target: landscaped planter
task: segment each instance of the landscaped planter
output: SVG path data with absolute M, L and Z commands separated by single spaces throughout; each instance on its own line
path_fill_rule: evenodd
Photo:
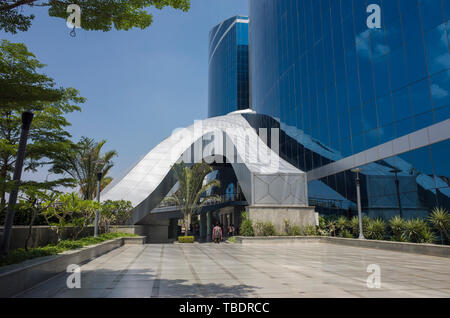
M 57 255 L 46 256 L 33 259 L 17 264 L 10 265 L 0 268 L 0 297 L 11 297 L 20 293 L 62 272 L 66 271 L 68 265 L 73 264 L 80 265 L 90 260 L 124 245 L 125 244 L 144 244 L 146 237 L 121 237 L 94 245 L 87 246 L 79 249 L 66 251 Z
M 237 236 L 235 242 L 239 244 L 274 244 L 272 243 L 284 244 L 314 242 L 327 243 L 356 247 L 372 248 L 393 251 L 420 254 L 433 256 L 446 257 L 450 257 L 450 246 L 445 245 L 427 244 L 411 243 L 371 240 L 364 240 L 344 238 L 335 237 L 319 236 L 307 237 L 309 236 L 296 236 L 292 237 L 286 236 L 264 237 L 249 237 Z
M 178 242 L 181 243 L 194 243 L 195 239 L 194 236 L 179 236 L 178 238 Z

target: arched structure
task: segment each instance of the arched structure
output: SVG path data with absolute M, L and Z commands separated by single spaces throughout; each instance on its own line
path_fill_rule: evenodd
M 198 162 L 204 160 L 209 163 L 225 158 L 232 166 L 244 194 L 250 207 L 257 208 L 286 209 L 298 208 L 303 211 L 308 205 L 307 185 L 306 174 L 278 156 L 278 129 L 273 129 L 269 132 L 262 130 L 259 135 L 241 114 L 251 110 L 235 112 L 225 116 L 216 117 L 196 122 L 191 126 L 176 131 L 152 150 L 123 177 L 112 183 L 103 191 L 101 196 L 103 200 L 130 200 L 135 208 L 130 220 L 130 224 L 149 224 L 151 212 L 177 183 L 171 172 L 172 165 L 182 160 L 188 163 Z M 266 136 L 270 136 L 270 149 L 263 140 Z

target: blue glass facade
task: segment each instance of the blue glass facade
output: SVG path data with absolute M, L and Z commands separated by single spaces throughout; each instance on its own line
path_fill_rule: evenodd
M 387 217 L 402 209 L 404 216 L 426 215 L 431 208 L 437 205 L 450 208 L 450 139 L 450 131 L 441 131 L 445 136 L 442 142 L 434 143 L 430 139 L 425 147 L 407 151 L 417 140 L 408 135 L 421 129 L 447 121 L 450 116 L 450 0 L 250 0 L 252 108 L 260 114 L 265 114 L 277 119 L 286 134 L 281 141 L 282 156 L 303 170 L 310 172 L 326 166 L 328 173 L 309 183 L 312 204 L 345 209 L 355 209 L 355 176 L 350 170 L 358 165 L 358 154 L 368 159 L 371 155 L 368 150 L 376 151 L 375 159 L 362 166 L 363 211 L 373 216 Z M 369 4 L 378 4 L 381 9 L 381 29 L 369 29 L 367 23 Z M 409 146 L 395 156 L 381 153 L 382 145 L 391 141 Z M 346 171 L 337 171 L 332 163 L 346 158 L 354 158 Z M 269 117 L 261 116 L 259 126 L 274 126 Z M 399 182 L 400 206 L 397 199 L 396 177 Z
M 223 115 L 233 111 L 249 108 L 249 40 L 248 17 L 237 16 L 224 21 L 212 29 L 209 36 L 209 80 L 208 103 L 208 113 L 209 117 L 213 117 Z

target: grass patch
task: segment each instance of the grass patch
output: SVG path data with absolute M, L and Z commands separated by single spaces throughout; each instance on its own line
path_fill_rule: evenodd
M 236 238 L 237 237 L 234 236 L 230 237 L 227 241 L 231 243 L 235 243 L 236 242 Z
M 34 258 L 58 254 L 62 252 L 100 243 L 106 241 L 117 238 L 124 237 L 132 237 L 139 236 L 134 234 L 120 233 L 106 233 L 100 235 L 97 237 L 87 237 L 77 240 L 65 240 L 61 241 L 57 244 L 54 244 L 41 247 L 33 248 L 29 248 L 28 251 L 22 248 L 11 250 L 9 252 L 6 256 L 0 256 L 0 267 L 8 265 L 15 264 Z

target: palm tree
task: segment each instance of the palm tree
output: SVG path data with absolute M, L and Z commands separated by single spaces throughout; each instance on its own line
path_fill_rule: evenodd
M 106 176 L 113 166 L 112 158 L 118 155 L 116 151 L 109 151 L 102 154 L 101 152 L 102 148 L 106 142 L 106 140 L 101 140 L 100 142 L 96 142 L 92 139 L 83 136 L 78 143 L 74 145 L 73 149 L 70 153 L 59 158 L 55 162 L 52 171 L 56 173 L 67 173 L 75 180 L 79 187 L 79 190 L 84 200 L 90 200 L 94 199 L 97 191 L 97 173 L 102 171 L 102 178 L 100 184 L 100 190 L 103 190 L 112 180 L 111 176 Z
M 184 217 L 185 235 L 186 237 L 190 227 L 192 215 L 203 207 L 207 203 L 211 201 L 216 201 L 220 202 L 220 197 L 216 195 L 202 195 L 214 187 L 220 187 L 220 182 L 216 179 L 212 180 L 207 183 L 204 183 L 205 177 L 214 170 L 207 164 L 203 162 L 195 164 L 190 168 L 182 162 L 173 166 L 172 169 L 178 182 L 178 190 L 170 196 L 165 198 L 163 202 L 173 203 L 180 207 Z

